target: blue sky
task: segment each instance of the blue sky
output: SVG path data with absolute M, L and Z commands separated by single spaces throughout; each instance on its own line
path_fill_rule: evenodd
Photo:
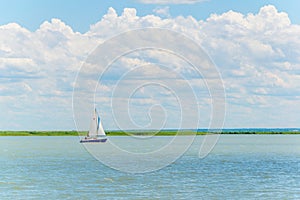
M 201 46 L 216 65 L 224 84 L 226 95 L 226 115 L 224 128 L 271 127 L 300 127 L 300 88 L 300 17 L 297 10 L 300 6 L 300 2 L 295 0 L 281 1 L 277 0 L 269 1 L 254 0 L 250 1 L 222 0 L 180 0 L 90 1 L 57 1 L 13 0 L 0 2 L 0 130 L 75 130 L 72 101 L 73 87 L 87 87 L 95 92 L 95 103 L 102 117 L 105 129 L 117 129 L 125 115 L 129 114 L 130 118 L 121 128 L 131 129 L 136 128 L 156 128 L 160 125 L 164 128 L 196 128 L 194 124 L 188 122 L 199 117 L 199 127 L 208 127 L 211 119 L 211 97 L 205 83 L 205 77 L 197 76 L 187 63 L 175 56 L 159 51 L 133 52 L 116 60 L 104 74 L 100 85 L 94 70 L 90 66 L 82 67 L 84 62 L 98 45 L 119 34 L 131 30 L 153 27 L 163 28 L 183 34 Z M 80 129 L 88 129 L 90 115 L 85 104 L 78 104 L 76 116 L 80 118 Z M 164 79 L 167 87 L 148 86 L 146 80 L 153 80 L 154 76 L 156 83 Z M 186 121 L 180 126 L 180 112 L 182 104 L 188 113 Z M 82 86 L 75 80 L 77 73 L 81 69 L 85 79 Z M 188 93 L 190 85 L 197 96 L 191 96 L 192 92 Z M 112 100 L 117 102 L 116 111 L 112 107 Z M 193 112 L 196 104 L 199 111 L 198 116 Z M 183 102 L 178 103 L 176 95 L 183 98 Z M 180 42 L 174 44 L 174 48 L 180 47 Z M 86 103 L 91 104 L 91 99 L 84 99 Z M 168 82 L 168 76 L 172 77 L 172 82 Z M 189 103 L 194 97 L 197 102 Z M 166 116 L 171 117 L 164 122 Z M 135 91 L 130 94 L 130 89 Z

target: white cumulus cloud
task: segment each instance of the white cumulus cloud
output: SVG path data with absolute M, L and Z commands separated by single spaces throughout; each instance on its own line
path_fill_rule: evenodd
M 153 12 L 159 16 L 164 17 L 170 17 L 170 13 L 169 8 L 168 6 L 164 7 L 158 7 L 153 10 Z

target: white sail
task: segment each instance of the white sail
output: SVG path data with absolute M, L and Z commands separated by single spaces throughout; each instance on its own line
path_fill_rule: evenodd
M 90 128 L 88 133 L 88 137 L 95 137 L 97 136 L 98 122 L 97 123 L 98 119 L 97 112 L 95 108 L 90 125 Z
M 106 135 L 104 130 L 102 124 L 100 117 L 98 115 L 98 135 L 101 136 L 105 136 Z

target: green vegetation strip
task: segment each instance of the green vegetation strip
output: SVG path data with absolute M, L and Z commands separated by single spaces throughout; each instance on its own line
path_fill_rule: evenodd
M 83 135 L 87 134 L 84 132 L 79 132 L 79 133 L 76 131 L 0 131 L 0 136 L 78 136 L 79 134 Z
M 180 135 L 192 135 L 196 133 L 195 131 L 184 130 L 178 131 L 174 131 L 164 130 L 162 131 L 112 131 L 108 131 L 106 132 L 108 136 L 126 136 L 130 135 L 137 136 L 173 136 L 177 134 Z M 87 131 L 83 131 L 79 132 L 75 131 L 0 131 L 0 136 L 76 136 L 80 135 L 82 136 L 86 135 Z M 260 132 L 246 131 L 225 131 L 220 134 L 233 134 L 231 135 L 238 134 L 300 134 L 300 132 L 298 131 L 279 132 L 273 131 Z M 208 134 L 208 132 L 197 132 L 197 135 L 204 135 Z

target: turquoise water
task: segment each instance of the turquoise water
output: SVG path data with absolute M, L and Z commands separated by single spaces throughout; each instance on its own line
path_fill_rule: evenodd
M 204 137 L 198 136 L 189 150 L 179 159 L 170 165 L 160 170 L 144 174 L 131 174 L 118 171 L 105 166 L 90 155 L 78 141 L 78 137 L 0 137 L 0 200 L 11 199 L 300 199 L 300 135 L 222 135 L 213 151 L 204 159 L 198 158 L 199 145 Z M 120 142 L 127 143 L 127 137 L 114 137 Z M 169 137 L 159 137 L 160 140 L 167 140 Z

